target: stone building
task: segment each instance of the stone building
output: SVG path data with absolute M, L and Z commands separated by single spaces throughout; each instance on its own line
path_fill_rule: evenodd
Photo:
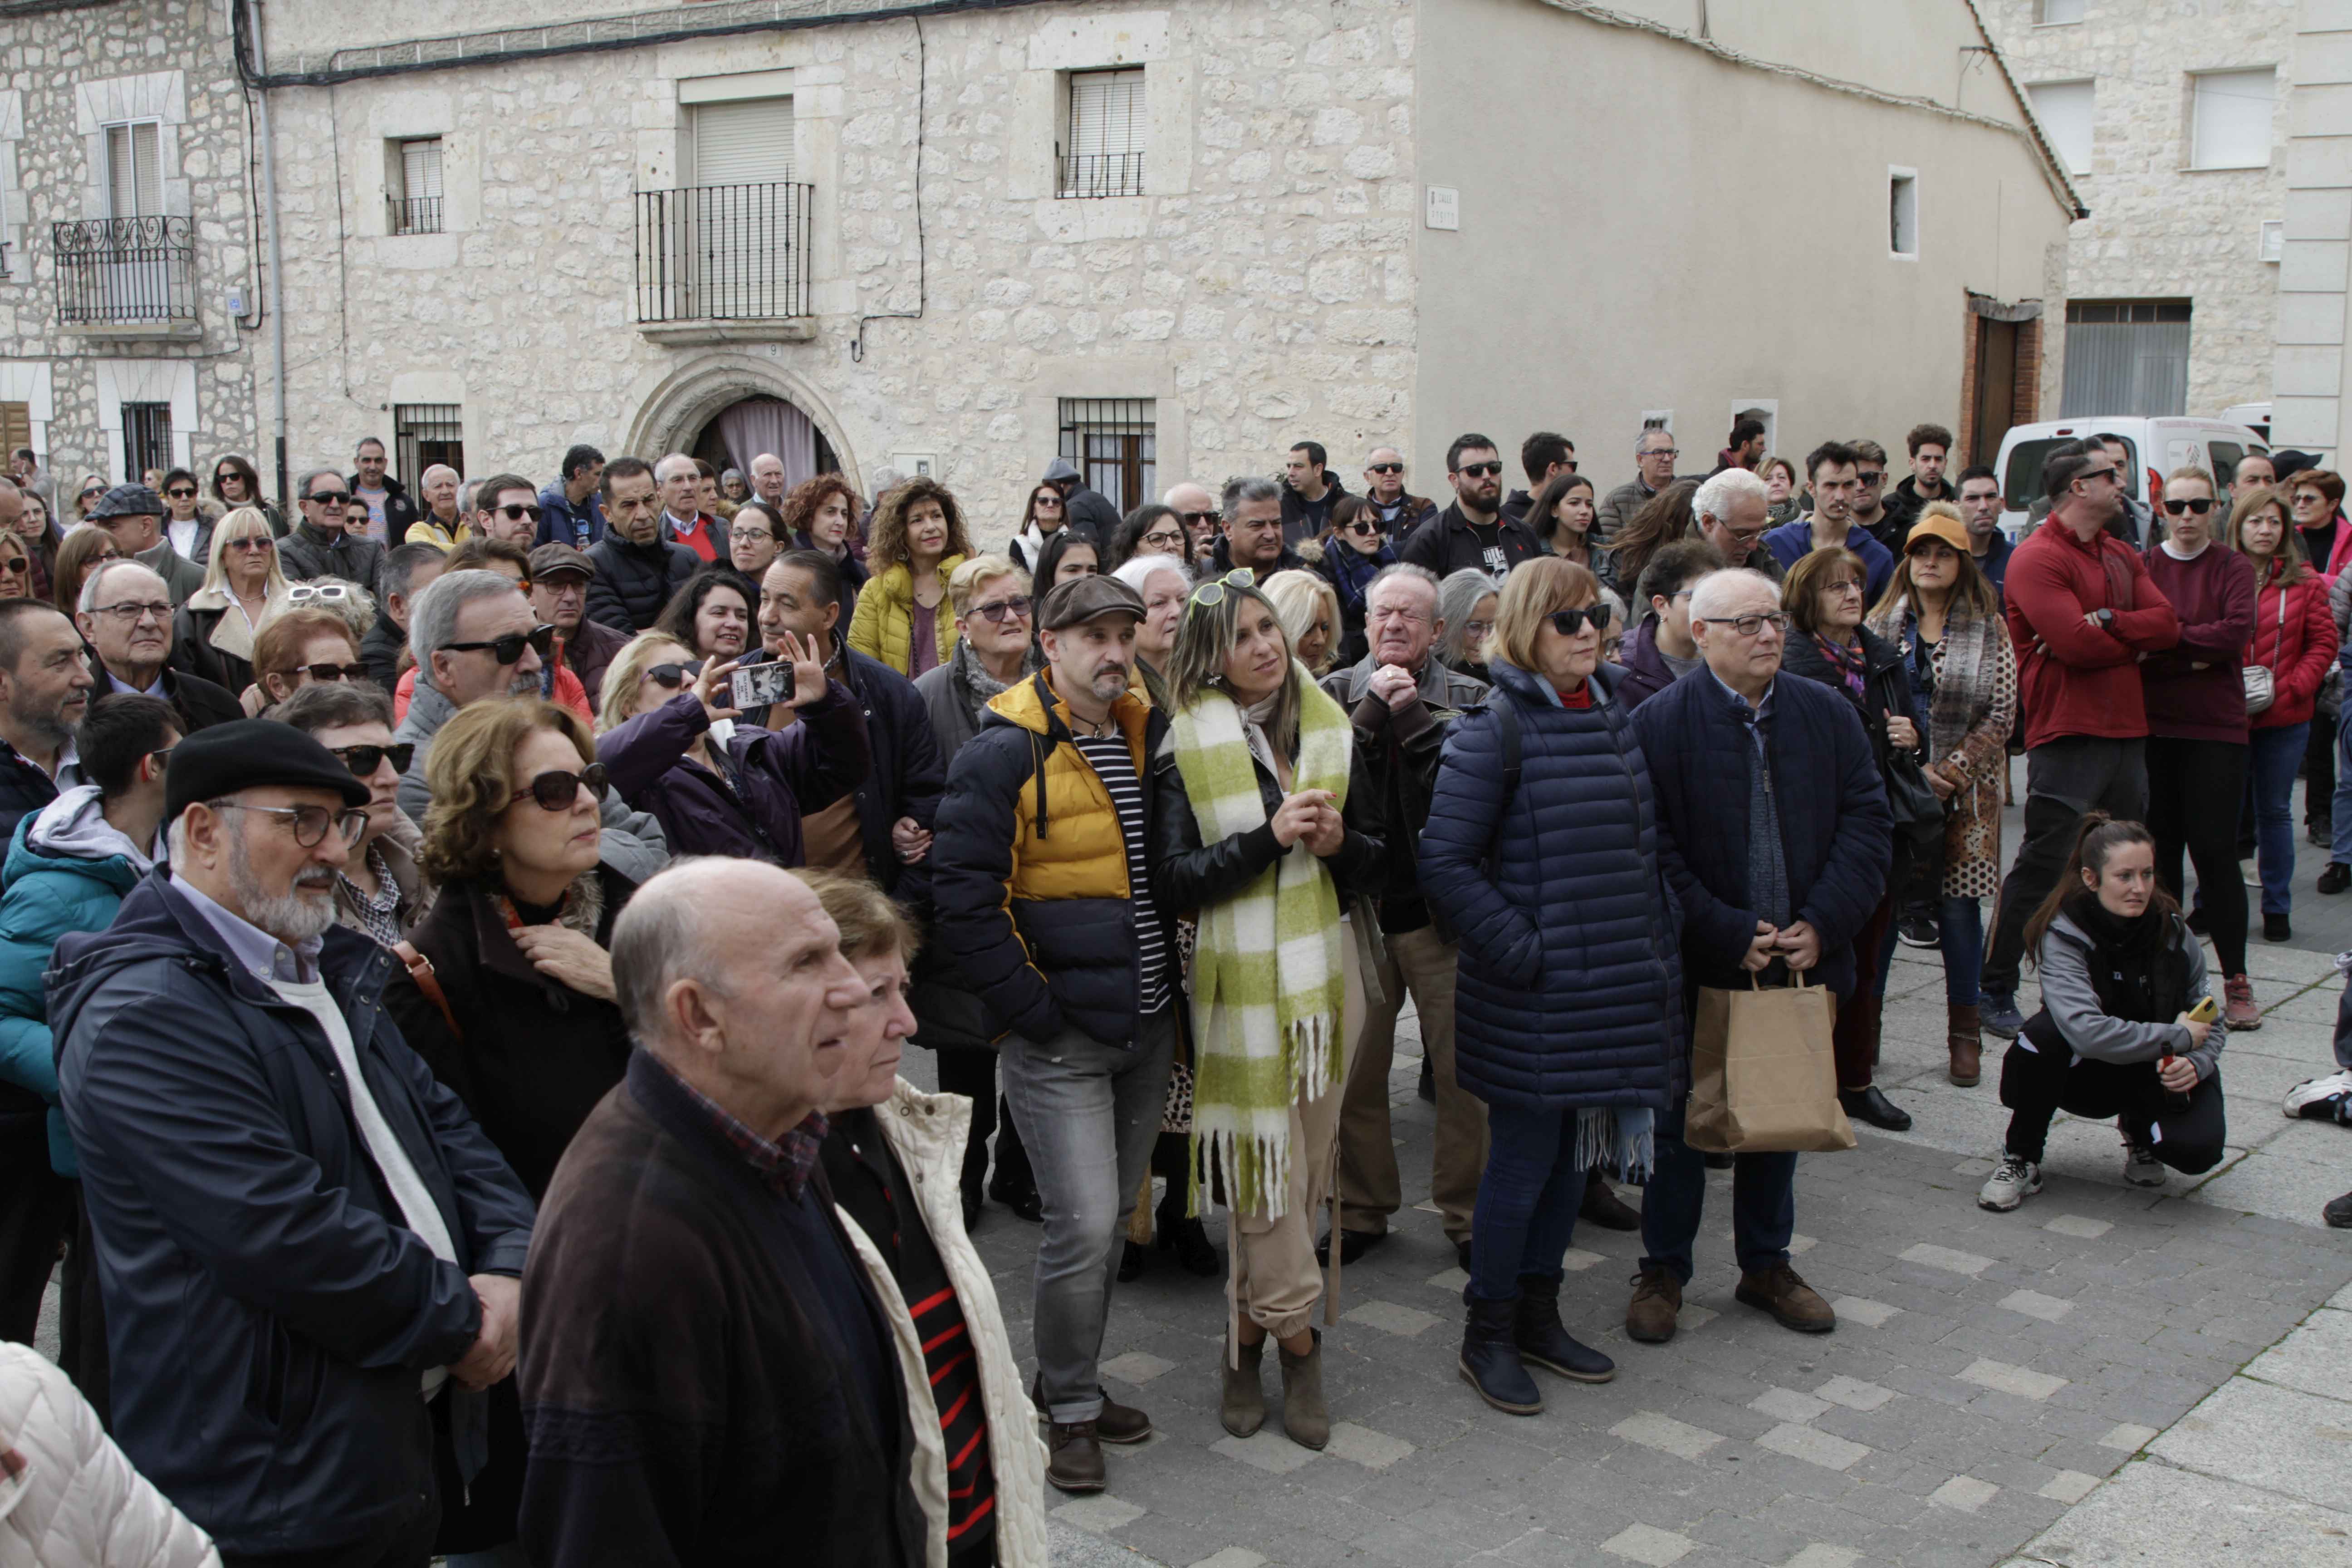
M 1415 489 L 1443 491 L 1445 445 L 1467 428 L 1515 448 L 1536 427 L 1568 431 L 1604 483 L 1626 477 L 1637 430 L 1664 423 L 1703 472 L 1735 414 L 1760 410 L 1782 449 L 1865 433 L 1894 446 L 1917 418 L 1991 433 L 2035 412 L 2061 357 L 2030 341 L 2064 296 L 2064 230 L 2075 201 L 2001 70 L 1967 0 L 1920 0 L 1900 47 L 1854 48 L 1877 13 L 1868 0 L 1380 0 L 900 5 L 873 20 L 842 20 L 842 0 L 730 0 L 599 13 L 591 0 L 415 0 L 394 6 L 268 0 L 240 72 L 223 0 L 21 0 L 0 14 L 17 158 L 9 239 L 33 258 L 0 287 L 0 396 L 21 404 L 53 468 L 125 469 L 123 362 L 174 377 L 172 440 L 271 460 L 282 327 L 288 467 L 346 462 L 361 437 L 383 437 L 405 478 L 434 458 L 550 477 L 565 445 L 735 458 L 774 448 L 793 471 L 930 470 L 963 493 L 982 538 L 1002 537 L 1052 455 L 1069 453 L 1123 506 L 1185 479 L 1273 470 L 1292 440 L 1320 439 L 1350 489 L 1370 446 L 1401 446 Z M 60 320 L 57 224 L 106 216 L 111 138 L 146 122 L 149 100 L 77 103 L 153 79 L 161 214 L 191 218 L 185 312 L 94 351 L 88 325 Z M 265 324 L 253 310 L 274 211 L 284 310 Z M 1987 373 L 1989 322 L 2017 350 Z
M 2287 183 L 2287 100 L 2295 78 L 2296 0 L 1979 0 L 1979 9 L 2091 212 L 2070 231 L 2066 327 L 2068 368 L 2053 416 L 2208 414 L 2270 401 Z

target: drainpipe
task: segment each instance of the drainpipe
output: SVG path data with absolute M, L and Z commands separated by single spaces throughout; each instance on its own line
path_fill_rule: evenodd
M 271 322 L 274 394 L 274 461 L 280 508 L 291 511 L 288 447 L 289 407 L 283 296 L 283 265 L 275 189 L 275 155 L 267 88 L 256 87 L 257 132 L 261 142 L 263 169 L 260 204 L 268 263 L 265 307 Z M 261 0 L 246 0 L 254 77 L 265 78 Z

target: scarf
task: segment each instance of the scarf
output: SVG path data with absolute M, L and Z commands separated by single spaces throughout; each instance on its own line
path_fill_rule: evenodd
M 1215 1050 L 1201 1049 L 1196 1066 L 1192 1167 L 1195 1212 L 1203 1174 L 1238 1213 L 1283 1215 L 1290 1171 L 1289 1110 L 1302 1094 L 1310 1100 L 1335 1089 L 1343 1078 L 1341 931 L 1337 890 L 1322 860 L 1297 844 L 1238 894 L 1200 910 L 1192 992 L 1196 1042 L 1215 1041 Z M 1227 696 L 1212 690 L 1172 719 L 1175 757 L 1201 837 L 1210 844 L 1265 826 L 1268 820 L 1242 713 Z M 1345 801 L 1353 731 L 1346 713 L 1299 668 L 1300 732 L 1293 790 L 1325 789 Z M 1223 1025 L 1218 1031 L 1202 1026 L 1213 1016 Z
M 1867 671 L 1867 657 L 1858 642 L 1854 647 L 1849 647 L 1816 632 L 1812 637 L 1816 646 L 1841 678 L 1852 696 L 1859 701 L 1864 698 Z
M 556 923 L 595 942 L 603 917 L 604 895 L 598 869 L 592 867 L 565 889 L 556 919 Z M 501 889 L 492 894 L 492 902 L 506 929 L 510 932 L 528 925 L 509 895 Z
M 983 668 L 968 640 L 959 638 L 946 662 L 950 669 L 950 679 L 962 694 L 964 701 L 975 719 L 992 699 L 1009 689 L 1008 683 L 997 681 Z M 1038 667 L 1037 650 L 1033 647 L 1024 660 L 1024 678 Z

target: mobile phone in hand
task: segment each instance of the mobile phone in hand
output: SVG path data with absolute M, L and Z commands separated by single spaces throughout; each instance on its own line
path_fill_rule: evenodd
M 770 705 L 788 700 L 794 689 L 795 682 L 792 665 L 776 660 L 739 668 L 730 677 L 731 705 L 738 710 L 748 710 Z
M 2200 1000 L 2186 1016 L 2193 1022 L 2210 1024 L 2219 1016 L 2219 1007 L 2214 998 L 2209 994 Z

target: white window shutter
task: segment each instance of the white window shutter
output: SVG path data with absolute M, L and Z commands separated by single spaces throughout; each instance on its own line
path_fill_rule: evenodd
M 1145 153 L 1146 129 L 1142 68 L 1073 73 L 1070 79 L 1071 124 L 1068 154 L 1076 157 L 1113 156 Z
M 2275 70 L 2267 68 L 2260 69 L 2200 73 L 2194 78 L 2192 166 L 2199 169 L 2263 168 L 2271 163 L 2273 144 L 2273 125 L 2275 99 Z
M 2089 80 L 2032 84 L 2026 89 L 2034 115 L 2068 173 L 2081 174 L 2090 172 L 2094 144 L 2095 84 Z
M 443 195 L 442 173 L 442 142 L 437 138 L 406 141 L 402 145 L 404 195 L 409 201 L 437 199 Z
M 138 122 L 107 127 L 108 185 L 110 216 L 119 218 L 158 214 L 162 211 L 159 127 L 153 122 Z
M 793 174 L 793 101 L 790 96 L 705 103 L 693 106 L 694 184 L 703 186 L 760 184 L 791 181 Z

